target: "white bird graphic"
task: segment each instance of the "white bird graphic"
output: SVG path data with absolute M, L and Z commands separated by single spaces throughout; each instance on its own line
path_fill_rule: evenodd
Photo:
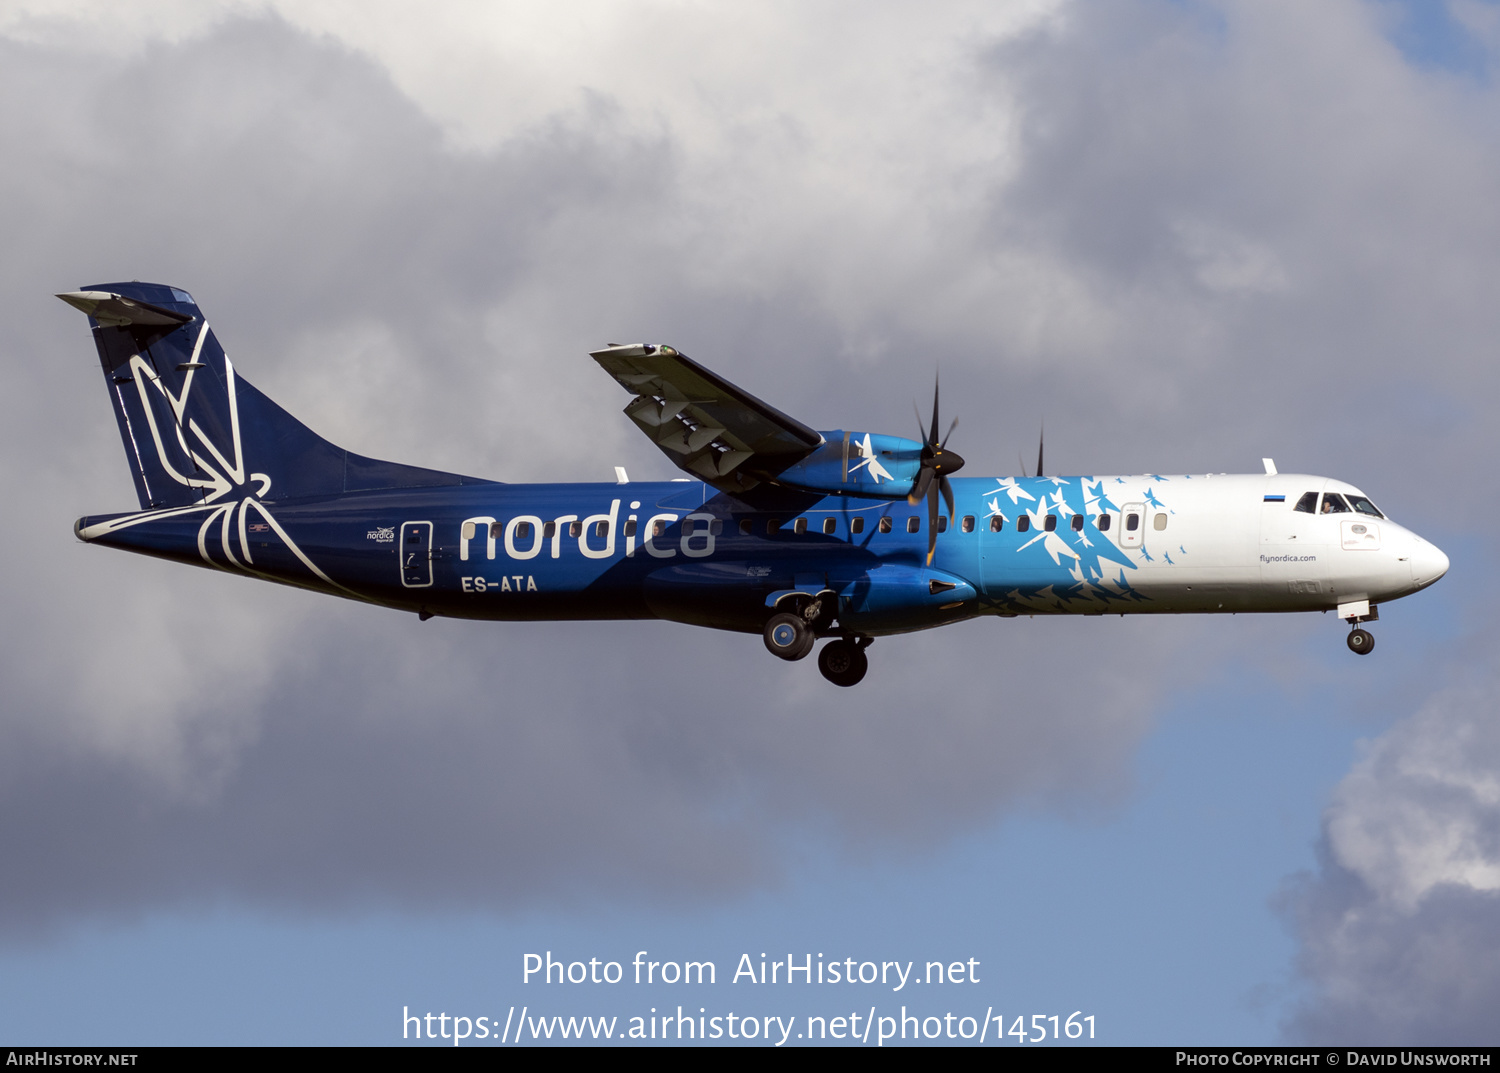
M 880 464 L 872 447 L 871 434 L 867 433 L 862 441 L 855 441 L 854 446 L 857 453 L 862 457 L 862 461 L 850 467 L 851 474 L 864 467 L 868 467 L 869 473 L 878 486 L 882 477 L 889 482 L 895 478 Z

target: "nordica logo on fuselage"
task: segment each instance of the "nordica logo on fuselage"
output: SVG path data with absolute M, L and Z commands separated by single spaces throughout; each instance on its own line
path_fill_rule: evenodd
M 613 559 L 621 543 L 625 557 L 634 557 L 639 549 L 654 558 L 667 559 L 681 555 L 691 558 L 706 558 L 715 552 L 716 532 L 723 523 L 712 514 L 698 512 L 682 515 L 670 511 L 647 516 L 643 521 L 633 512 L 620 523 L 620 500 L 613 500 L 609 512 L 581 517 L 572 513 L 544 520 L 540 515 L 521 514 L 502 521 L 492 516 L 476 516 L 463 521 L 460 528 L 459 557 L 462 562 L 481 557 L 494 561 L 502 551 L 511 560 L 528 560 L 547 554 L 554 559 L 562 558 L 564 541 L 576 542 L 578 550 L 586 559 Z M 631 510 L 639 510 L 640 502 L 632 502 Z

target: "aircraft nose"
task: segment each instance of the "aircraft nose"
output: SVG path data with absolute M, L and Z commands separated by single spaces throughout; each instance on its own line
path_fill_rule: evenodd
M 1449 569 L 1450 563 L 1449 557 L 1434 545 L 1417 537 L 1410 558 L 1410 565 L 1413 583 L 1419 588 L 1423 588 L 1442 578 Z

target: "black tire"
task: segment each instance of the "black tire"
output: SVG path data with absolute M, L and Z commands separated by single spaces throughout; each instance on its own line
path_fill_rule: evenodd
M 824 677 L 834 684 L 843 687 L 853 686 L 862 680 L 868 669 L 868 660 L 862 649 L 851 641 L 835 640 L 824 646 L 819 655 L 819 668 Z
M 772 616 L 764 626 L 763 639 L 768 651 L 780 658 L 791 661 L 804 658 L 815 638 L 800 615 L 780 613 Z
M 1364 655 L 1369 653 L 1374 647 L 1374 636 L 1364 629 L 1353 629 L 1348 636 L 1347 643 L 1350 650 L 1358 654 Z

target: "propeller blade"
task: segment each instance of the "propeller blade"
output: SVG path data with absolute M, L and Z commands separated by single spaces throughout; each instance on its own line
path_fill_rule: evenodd
M 939 387 L 936 375 L 935 376 L 934 403 L 930 435 L 927 440 L 928 444 L 936 446 L 938 442 L 939 418 Z
M 924 459 L 924 464 L 908 497 L 908 504 L 916 507 L 922 500 L 934 476 L 934 468 Z
M 959 424 L 959 420 L 956 416 L 952 422 L 948 431 L 939 445 L 939 450 L 945 449 L 947 443 L 953 432 Z
M 928 496 L 928 524 L 929 546 L 926 564 L 931 565 L 935 552 L 937 535 L 938 503 L 939 488 L 937 484 L 929 482 L 930 488 Z
M 1024 458 L 1018 450 L 1018 462 L 1020 469 L 1020 474 L 1023 478 L 1029 476 L 1024 463 Z
M 947 477 L 942 475 L 939 482 L 939 486 L 942 495 L 946 503 L 950 527 L 953 523 L 955 514 L 955 500 L 951 485 Z
M 1040 477 L 1044 475 L 1043 463 L 1044 441 L 1045 434 L 1043 425 L 1039 439 L 1038 458 L 1036 476 Z

